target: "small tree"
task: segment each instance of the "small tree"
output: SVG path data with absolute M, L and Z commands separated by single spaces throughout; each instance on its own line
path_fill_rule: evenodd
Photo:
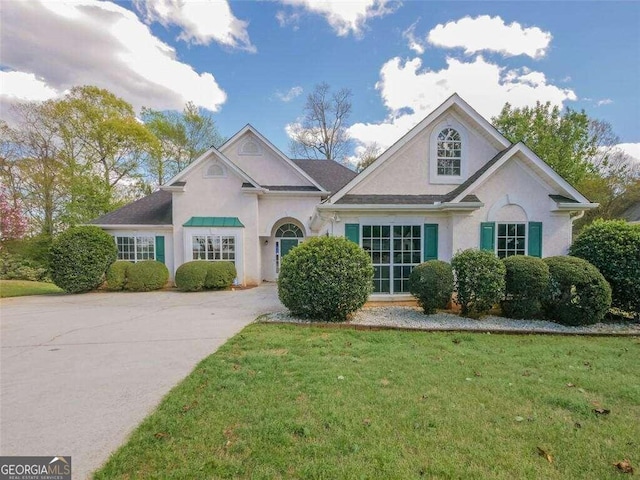
M 502 262 L 493 252 L 473 249 L 468 249 L 454 255 L 451 262 L 456 278 L 456 301 L 461 307 L 462 315 L 476 317 L 486 313 L 503 298 L 505 286 L 505 267 Z
M 584 228 L 573 244 L 570 250 L 571 254 L 586 260 L 599 269 L 606 280 L 610 283 L 612 290 L 612 306 L 640 315 L 640 225 L 632 225 L 624 221 L 614 220 L 596 220 L 590 225 Z
M 117 257 L 117 250 L 113 237 L 108 234 L 98 227 L 88 226 L 71 227 L 58 236 L 54 241 L 51 248 L 51 276 L 54 283 L 64 290 L 70 293 L 80 293 L 95 289 L 104 281 L 105 275 L 111 264 L 115 262 Z
M 0 189 L 0 247 L 1 249 L 5 242 L 22 238 L 26 232 L 27 228 L 27 223 L 22 211 L 17 202 L 11 202 L 6 193 L 3 189 Z

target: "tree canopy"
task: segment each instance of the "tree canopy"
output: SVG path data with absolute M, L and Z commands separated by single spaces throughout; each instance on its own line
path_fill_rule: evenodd
M 304 108 L 304 115 L 301 121 L 292 125 L 289 130 L 292 138 L 290 145 L 290 154 L 304 158 L 326 159 L 343 161 L 351 146 L 347 129 L 352 107 L 351 101 L 352 95 L 351 90 L 344 88 L 332 93 L 330 85 L 324 82 L 315 87 L 314 91 L 308 95 Z

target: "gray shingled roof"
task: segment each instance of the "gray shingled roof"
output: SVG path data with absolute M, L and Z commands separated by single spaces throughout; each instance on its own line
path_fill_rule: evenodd
M 442 195 L 351 195 L 347 194 L 336 202 L 338 204 L 347 204 L 360 205 L 364 204 L 391 205 L 429 205 L 438 202 L 447 202 L 451 200 L 450 194 Z M 462 203 L 475 202 L 481 202 L 476 195 L 467 195 L 462 199 Z
M 293 159 L 292 161 L 326 190 L 334 194 L 355 177 L 358 174 L 338 162 L 332 160 L 302 159 Z
M 554 201 L 557 203 L 579 203 L 577 200 L 563 196 L 563 195 L 550 194 L 549 197 Z
M 90 224 L 103 225 L 172 225 L 172 193 L 160 190 L 134 202 L 99 217 L 89 222 Z

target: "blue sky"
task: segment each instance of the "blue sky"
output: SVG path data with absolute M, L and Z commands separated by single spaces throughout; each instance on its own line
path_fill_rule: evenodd
M 520 107 L 540 100 L 587 111 L 590 116 L 610 122 L 627 152 L 640 158 L 640 2 L 435 2 L 364 0 L 357 2 L 316 2 L 312 0 L 187 2 L 175 0 L 116 2 L 81 0 L 72 4 L 15 0 L 1 4 L 0 118 L 9 119 L 8 105 L 17 101 L 51 99 L 76 84 L 93 84 L 112 90 L 139 108 L 178 109 L 188 100 L 212 111 L 222 134 L 228 137 L 250 122 L 286 153 L 288 148 L 287 126 L 298 121 L 306 96 L 318 82 L 325 81 L 335 88 L 347 87 L 353 91 L 352 136 L 360 148 L 373 141 L 387 147 L 455 91 L 486 117 L 496 114 L 507 100 Z

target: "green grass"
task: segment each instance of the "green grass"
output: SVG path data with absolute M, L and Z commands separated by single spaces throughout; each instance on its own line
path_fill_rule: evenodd
M 0 280 L 0 298 L 47 294 L 63 293 L 63 291 L 58 287 L 52 283 L 21 280 Z
M 621 478 L 613 463 L 626 459 L 640 469 L 640 340 L 636 338 L 602 338 L 341 330 L 260 324 L 254 323 L 197 366 L 193 373 L 167 395 L 157 410 L 142 423 L 127 441 L 94 476 L 98 479 L 170 478 L 181 479 L 229 478 L 264 479 L 293 478 L 333 479 L 494 478 L 594 479 Z M 612 411 L 606 416 L 592 412 L 596 406 Z M 538 453 L 538 447 L 550 454 L 552 463 Z

